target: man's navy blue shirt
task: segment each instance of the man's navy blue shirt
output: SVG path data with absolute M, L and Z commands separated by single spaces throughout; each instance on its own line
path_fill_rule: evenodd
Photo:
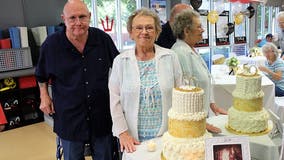
M 169 48 L 170 49 L 176 41 L 176 37 L 175 37 L 171 28 L 170 25 L 169 20 L 166 24 L 162 25 L 162 31 L 159 36 L 156 42 L 155 43 L 162 47 L 167 48 Z
M 54 119 L 54 132 L 58 134 L 58 136 L 66 140 L 77 141 L 86 141 L 93 137 L 105 136 L 106 135 L 111 134 L 112 124 L 109 103 L 108 76 L 114 59 L 119 53 L 109 35 L 99 29 L 90 27 L 87 41 L 82 55 L 67 38 L 65 34 L 65 30 L 57 32 L 49 36 L 42 45 L 39 59 L 35 74 L 38 81 L 42 83 L 51 80 L 52 90 L 52 97 L 55 110 Z

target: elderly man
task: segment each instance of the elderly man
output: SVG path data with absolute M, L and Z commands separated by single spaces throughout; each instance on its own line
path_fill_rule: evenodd
M 279 47 L 282 51 L 281 58 L 284 59 L 284 55 L 283 57 L 284 53 L 284 11 L 282 11 L 278 13 L 277 18 L 278 25 L 280 30 L 279 29 L 278 38 L 278 43 Z
M 156 42 L 155 43 L 163 47 L 168 48 L 170 49 L 176 41 L 176 38 L 173 33 L 172 29 L 174 21 L 175 16 L 179 13 L 185 9 L 189 9 L 188 8 L 192 9 L 192 7 L 190 5 L 182 3 L 178 3 L 180 4 L 177 4 L 172 8 L 169 21 L 165 24 L 162 27 L 162 31 L 159 36 Z
M 92 158 L 98 160 L 108 160 L 112 159 L 112 121 L 110 113 L 109 104 L 108 75 L 114 59 L 119 53 L 114 44 L 110 36 L 97 28 L 89 27 L 91 14 L 82 0 L 69 0 L 65 5 L 63 10 L 62 19 L 66 26 L 63 31 L 56 32 L 48 37 L 42 45 L 39 60 L 35 74 L 39 85 L 41 102 L 40 109 L 46 114 L 52 114 L 54 119 L 54 131 L 61 139 L 64 152 L 64 160 L 80 160 L 84 159 L 84 149 L 85 143 L 90 143 L 92 152 Z M 52 88 L 52 100 L 47 91 L 48 82 L 51 82 Z

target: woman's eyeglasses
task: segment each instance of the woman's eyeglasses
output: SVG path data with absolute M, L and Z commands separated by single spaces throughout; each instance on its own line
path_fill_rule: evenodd
M 151 25 L 145 25 L 147 26 L 140 25 L 136 25 L 138 26 L 132 26 L 132 29 L 137 32 L 142 32 L 145 28 L 146 32 L 148 32 L 149 33 L 154 31 L 155 29 L 155 27 Z

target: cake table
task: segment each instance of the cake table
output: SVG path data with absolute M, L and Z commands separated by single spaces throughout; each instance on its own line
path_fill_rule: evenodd
M 248 136 L 249 137 L 250 145 L 250 151 L 252 159 L 259 160 L 278 160 L 279 158 L 281 146 L 281 137 L 279 136 L 272 139 L 268 136 L 268 132 L 267 134 L 256 136 Z M 207 122 L 214 125 L 222 130 L 222 133 L 218 134 L 214 134 L 213 136 L 246 136 L 248 135 L 237 135 L 228 131 L 225 127 L 228 121 L 228 116 L 226 115 L 218 115 L 220 116 L 215 116 L 207 118 Z M 269 120 L 270 125 L 268 126 L 272 126 L 272 122 L 270 121 Z
M 156 144 L 156 150 L 153 152 L 151 152 L 147 151 L 147 141 L 143 142 L 140 145 L 136 145 L 136 151 L 132 153 L 123 153 L 123 157 L 122 160 L 160 160 L 161 155 L 162 151 L 162 137 L 157 137 L 159 138 L 152 139 Z

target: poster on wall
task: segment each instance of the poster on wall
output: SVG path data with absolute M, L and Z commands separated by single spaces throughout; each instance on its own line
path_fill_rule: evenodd
M 205 47 L 209 46 L 209 29 L 208 25 L 209 25 L 207 18 L 208 12 L 208 10 L 199 10 L 201 23 L 204 30 L 204 31 L 202 35 L 202 37 L 203 37 L 201 41 L 196 44 L 195 47 Z
M 247 43 L 246 42 L 246 24 L 244 19 L 244 22 L 240 23 L 242 24 L 236 25 L 235 26 L 234 39 L 234 43 L 237 44 Z
M 229 39 L 229 35 L 227 35 L 227 25 L 229 22 L 229 11 L 223 11 L 219 16 L 219 20 L 216 22 L 215 27 L 215 31 L 216 43 L 217 47 L 219 45 L 229 45 L 230 43 Z
M 166 8 L 166 0 L 151 0 L 150 3 L 150 8 L 155 11 L 158 15 L 161 21 L 161 25 L 162 24 L 166 23 L 167 19 Z

